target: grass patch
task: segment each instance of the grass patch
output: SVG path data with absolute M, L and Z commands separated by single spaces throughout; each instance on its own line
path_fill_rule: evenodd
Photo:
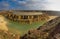
M 35 29 L 39 27 L 40 26 L 45 23 L 45 21 L 37 22 L 35 22 L 31 24 L 24 24 L 16 22 L 15 22 L 8 20 L 9 24 L 8 22 L 8 29 L 13 32 L 17 32 L 21 34 L 19 35 L 22 35 L 26 33 L 27 33 L 27 31 L 31 29 Z

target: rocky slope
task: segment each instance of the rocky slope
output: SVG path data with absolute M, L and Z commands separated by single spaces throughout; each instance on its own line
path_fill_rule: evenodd
M 20 34 L 16 33 L 14 33 L 8 30 L 7 22 L 3 16 L 1 14 L 0 17 L 0 39 L 19 39 L 20 38 Z
M 60 17 L 58 17 L 54 19 L 49 21 L 43 25 L 38 28 L 34 30 L 29 30 L 28 33 L 22 36 L 21 39 L 50 39 L 46 37 L 51 37 L 49 35 L 52 35 L 49 33 L 54 32 L 55 28 L 60 22 Z M 57 31 L 57 30 L 56 29 L 56 31 Z M 53 38 L 51 38 L 51 39 L 52 39 Z
M 1 15 L 0 16 L 0 30 L 3 30 L 8 31 L 7 22 L 6 22 L 4 17 Z

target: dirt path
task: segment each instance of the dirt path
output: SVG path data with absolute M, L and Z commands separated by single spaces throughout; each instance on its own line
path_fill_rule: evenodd
M 59 16 L 49 16 L 50 19 L 48 21 L 53 19 Z

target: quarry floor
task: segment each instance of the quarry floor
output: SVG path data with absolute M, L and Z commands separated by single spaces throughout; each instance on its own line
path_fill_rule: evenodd
M 14 33 L 19 33 L 21 35 L 26 34 L 24 33 L 28 33 L 26 32 L 31 29 L 35 29 L 44 24 L 46 22 L 44 21 L 39 22 L 35 23 L 37 22 L 30 24 L 23 24 L 16 22 L 11 21 L 7 19 L 5 19 L 4 22 L 6 21 L 7 22 L 6 26 L 8 30 Z M 48 21 L 57 17 L 59 16 L 49 16 L 50 18 Z M 5 26 L 1 28 L 2 29 L 3 28 L 3 30 Z M 0 26 L 4 25 L 6 24 L 3 24 Z M 2 19 L 1 15 L 0 18 Z

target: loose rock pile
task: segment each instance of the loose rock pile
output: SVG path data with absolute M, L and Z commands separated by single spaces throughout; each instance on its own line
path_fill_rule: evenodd
M 60 39 L 60 22 L 55 28 L 49 35 L 47 39 Z
M 9 31 L 6 31 L 0 30 L 0 39 L 19 39 L 20 35 L 20 34 L 13 33 Z

